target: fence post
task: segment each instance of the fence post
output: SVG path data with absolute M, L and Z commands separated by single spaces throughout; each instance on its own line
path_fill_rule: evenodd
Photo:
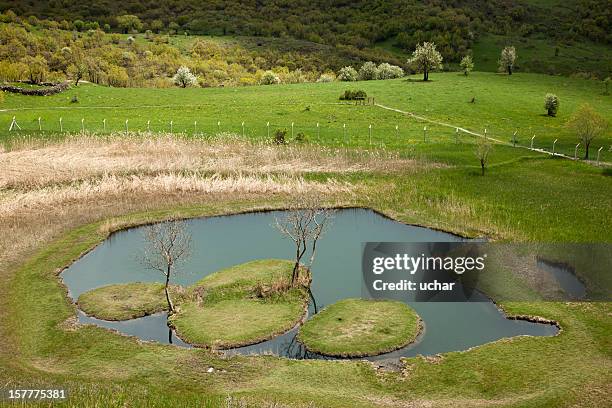
M 484 132 L 484 139 L 487 140 L 487 130 L 485 127 Z
M 600 165 L 600 155 L 601 151 L 603 148 L 603 146 L 598 149 L 597 160 L 597 165 Z
M 267 125 L 267 138 L 269 141 L 270 137 L 270 122 L 267 122 L 266 127 Z
M 579 142 L 575 147 L 574 160 L 577 160 L 577 152 L 578 148 L 581 143 Z
M 426 142 L 426 134 L 427 128 L 428 127 L 424 126 L 423 131 L 423 142 Z
M 455 139 L 456 145 L 459 141 L 459 128 L 456 128 L 455 137 Z
M 128 119 L 126 119 L 125 124 L 126 133 L 130 132 L 129 131 L 128 124 Z
M 558 140 L 559 139 L 555 139 L 553 143 L 552 155 L 554 156 L 555 154 L 555 147 L 556 143 Z
M 106 119 L 103 119 L 103 132 L 106 132 Z
M 173 121 L 170 121 L 170 133 L 173 134 Z
M 218 131 L 219 134 L 221 132 L 221 128 L 220 127 L 221 123 L 219 120 L 217 123 Z
M 294 136 L 294 122 L 292 122 L 291 125 L 291 137 L 293 140 Z
M 244 139 L 245 136 L 245 123 L 243 120 L 241 124 L 242 128 L 242 133 Z
M 150 132 L 150 120 L 148 120 L 147 123 L 147 132 Z
M 197 121 L 194 121 L 194 135 L 197 134 Z
M 319 122 L 316 123 L 317 133 L 317 141 L 320 141 L 320 133 Z
M 399 125 L 397 125 L 395 126 L 396 134 L 396 138 L 400 139 L 399 138 Z
M 369 127 L 369 144 L 371 147 L 372 143 L 372 124 L 370 124 Z
M 60 132 L 63 132 L 63 128 L 62 119 L 61 116 L 59 120 L 60 128 Z
M 513 134 L 513 146 L 516 147 L 516 143 L 517 141 L 516 137 L 518 130 L 516 130 Z
M 82 131 L 84 134 L 85 130 L 84 123 L 84 119 L 83 117 L 81 121 L 82 125 Z
M 38 117 L 39 131 L 42 132 L 41 119 L 41 117 Z
M 534 145 L 534 140 L 536 136 L 535 133 L 531 139 L 531 143 L 530 148 L 533 149 Z
M 343 140 L 346 144 L 346 125 L 344 122 L 343 127 Z

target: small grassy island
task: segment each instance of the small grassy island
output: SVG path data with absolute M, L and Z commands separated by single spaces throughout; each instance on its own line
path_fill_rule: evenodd
M 295 326 L 306 314 L 308 302 L 308 294 L 305 287 L 290 287 L 293 262 L 282 260 L 257 260 L 219 271 L 204 278 L 190 288 L 189 301 L 180 304 L 175 315 L 171 315 L 170 322 L 183 340 L 193 345 L 220 348 L 233 348 L 257 343 L 283 333 Z
M 169 323 L 185 342 L 202 347 L 229 348 L 254 344 L 276 336 L 292 328 L 305 316 L 308 303 L 307 289 L 303 286 L 290 287 L 293 262 L 284 260 L 257 260 L 215 272 L 189 287 L 172 286 L 170 290 L 176 311 L 169 318 Z M 100 319 L 117 321 L 138 318 L 168 309 L 162 283 L 133 283 L 109 285 L 86 292 L 78 298 L 78 306 L 87 314 Z
M 164 285 L 160 283 L 154 283 L 134 282 L 125 284 L 114 284 L 105 286 L 91 290 L 80 295 L 77 302 L 80 309 L 87 314 L 96 318 L 105 320 L 116 321 L 127 320 L 137 318 L 160 312 L 168 309 L 164 293 Z M 176 291 L 176 288 L 172 288 L 171 291 Z
M 345 299 L 327 307 L 303 325 L 299 333 L 298 338 L 309 351 L 333 357 L 361 357 L 377 355 L 396 350 L 409 344 L 416 339 L 422 328 L 421 320 L 415 311 L 402 302 L 388 300 L 380 301 L 357 299 Z

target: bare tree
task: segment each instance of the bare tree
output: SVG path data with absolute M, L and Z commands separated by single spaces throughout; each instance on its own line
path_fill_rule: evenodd
M 295 263 L 293 268 L 291 284 L 294 286 L 298 283 L 302 258 L 310 247 L 310 258 L 308 263 L 305 267 L 309 272 L 315 259 L 318 239 L 323 235 L 331 221 L 334 214 L 335 210 L 327 208 L 321 208 L 313 203 L 305 203 L 305 204 L 292 207 L 285 217 L 276 219 L 275 226 L 281 233 L 291 239 L 295 246 Z
M 178 265 L 189 257 L 191 253 L 191 236 L 184 221 L 174 221 L 151 225 L 146 227 L 144 232 L 145 246 L 144 253 L 141 260 L 143 265 L 151 270 L 157 271 L 163 274 L 165 278 L 165 294 L 170 314 L 174 312 L 174 306 L 169 293 L 169 285 L 172 276 L 176 274 L 176 270 Z
M 493 146 L 487 139 L 482 139 L 477 142 L 475 153 L 478 159 L 481 167 L 481 175 L 485 175 L 485 169 L 487 165 L 489 156 Z

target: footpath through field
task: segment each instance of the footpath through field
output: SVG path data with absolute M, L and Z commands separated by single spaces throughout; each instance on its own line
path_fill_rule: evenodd
M 554 153 L 543 149 L 533 148 L 525 146 L 517 145 L 478 133 L 459 126 L 440 121 L 435 120 L 409 112 L 387 106 L 377 103 L 373 104 L 380 108 L 391 111 L 410 116 L 412 118 L 434 124 L 459 130 L 459 131 L 478 137 L 485 138 L 499 144 L 516 147 L 557 157 L 578 161 L 579 159 L 560 153 Z M 584 160 L 583 162 L 593 165 L 597 165 L 597 162 L 593 160 Z M 599 162 L 599 165 L 612 166 L 612 163 L 606 162 Z

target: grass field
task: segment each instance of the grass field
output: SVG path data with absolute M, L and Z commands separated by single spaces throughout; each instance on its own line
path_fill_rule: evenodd
M 532 74 L 503 75 L 488 73 L 474 73 L 466 78 L 456 73 L 432 73 L 432 82 L 424 83 L 414 78 L 396 80 L 347 83 L 305 84 L 249 87 L 226 89 L 126 89 L 102 87 L 84 84 L 65 93 L 37 99 L 20 95 L 7 95 L 0 117 L 1 138 L 5 139 L 20 134 L 39 135 L 39 116 L 43 135 L 54 137 L 60 130 L 60 117 L 64 132 L 79 132 L 83 129 L 98 133 L 123 131 L 130 130 L 183 133 L 187 135 L 225 132 L 242 133 L 252 138 L 268 139 L 268 121 L 270 136 L 277 129 L 286 129 L 290 139 L 293 122 L 293 134 L 304 133 L 309 140 L 332 146 L 384 146 L 397 149 L 413 148 L 417 152 L 428 153 L 427 142 L 442 142 L 448 146 L 444 149 L 436 146 L 435 151 L 455 149 L 455 129 L 417 120 L 374 106 L 365 106 L 342 102 L 337 99 L 345 89 L 364 89 L 378 103 L 480 133 L 509 142 L 516 130 L 519 145 L 530 146 L 531 138 L 535 133 L 534 147 L 552 150 L 553 140 L 558 139 L 555 151 L 573 156 L 577 138 L 564 126 L 572 112 L 582 103 L 591 103 L 608 121 L 612 121 L 612 105 L 600 82 Z M 544 95 L 550 91 L 560 96 L 561 105 L 557 118 L 548 117 L 543 107 Z M 609 132 L 606 136 L 594 141 L 592 148 L 604 147 L 601 160 L 609 160 L 612 137 Z M 8 134 L 8 129 L 14 115 L 23 131 Z M 459 141 L 471 141 L 472 137 L 460 132 Z M 80 102 L 70 103 L 75 94 Z M 423 143 L 425 125 L 428 129 Z
M 499 302 L 506 314 L 538 316 L 557 321 L 563 330 L 552 338 L 522 337 L 502 340 L 462 352 L 447 353 L 437 359 L 409 358 L 400 372 L 384 372 L 362 362 L 296 361 L 273 357 L 223 357 L 205 350 L 187 350 L 156 344 L 144 344 L 97 327 L 74 325 L 74 309 L 57 278 L 58 271 L 118 228 L 174 217 L 194 217 L 268 208 L 282 208 L 295 199 L 314 192 L 329 205 L 369 206 L 403 222 L 425 225 L 465 235 L 512 241 L 570 242 L 611 242 L 612 180 L 608 169 L 505 146 L 495 146 L 486 176 L 480 176 L 470 135 L 455 143 L 454 130 L 429 124 L 428 142 L 421 142 L 423 124 L 380 107 L 339 104 L 337 97 L 347 87 L 365 89 L 382 104 L 478 131 L 487 127 L 490 136 L 508 140 L 518 126 L 520 143 L 526 145 L 532 133 L 537 133 L 536 145 L 546 146 L 559 137 L 558 148 L 573 154 L 574 137 L 562 125 L 578 103 L 588 101 L 610 121 L 612 108 L 597 82 L 529 74 L 503 75 L 477 73 L 467 78 L 452 73 L 432 74 L 430 83 L 403 80 L 374 82 L 288 85 L 231 89 L 113 89 L 86 85 L 56 96 L 33 99 L 7 94 L 0 118 L 6 150 L 0 154 L 0 327 L 4 343 L 0 351 L 0 374 L 5 387 L 26 384 L 67 386 L 72 397 L 64 406 L 226 406 L 227 393 L 255 406 L 272 405 L 340 407 L 400 406 L 429 407 L 598 407 L 611 405 L 612 364 L 610 302 Z M 205 132 L 214 133 L 218 119 L 222 129 L 239 133 L 242 119 L 248 126 L 247 137 L 265 139 L 265 122 L 307 133 L 311 138 L 317 121 L 323 126 L 319 142 L 333 148 L 342 145 L 342 122 L 351 128 L 347 150 L 310 145 L 273 146 L 232 139 L 129 135 L 98 138 L 87 135 L 61 140 L 50 127 L 44 138 L 36 134 L 38 116 L 45 127 L 63 117 L 66 130 L 78 131 L 83 117 L 88 130 L 100 131 L 104 117 L 109 130 L 121 131 L 128 114 L 130 130 L 143 129 L 149 119 L 159 132 L 173 119 L 176 131 L 189 131 L 195 119 Z M 543 117 L 543 95 L 551 90 L 562 98 L 558 118 Z M 15 116 L 24 129 L 17 137 L 6 135 L 11 116 Z M 368 124 L 373 123 L 373 145 L 388 148 L 363 152 L 357 148 L 369 146 Z M 610 134 L 595 144 L 610 146 Z M 76 92 L 80 103 L 69 103 Z

